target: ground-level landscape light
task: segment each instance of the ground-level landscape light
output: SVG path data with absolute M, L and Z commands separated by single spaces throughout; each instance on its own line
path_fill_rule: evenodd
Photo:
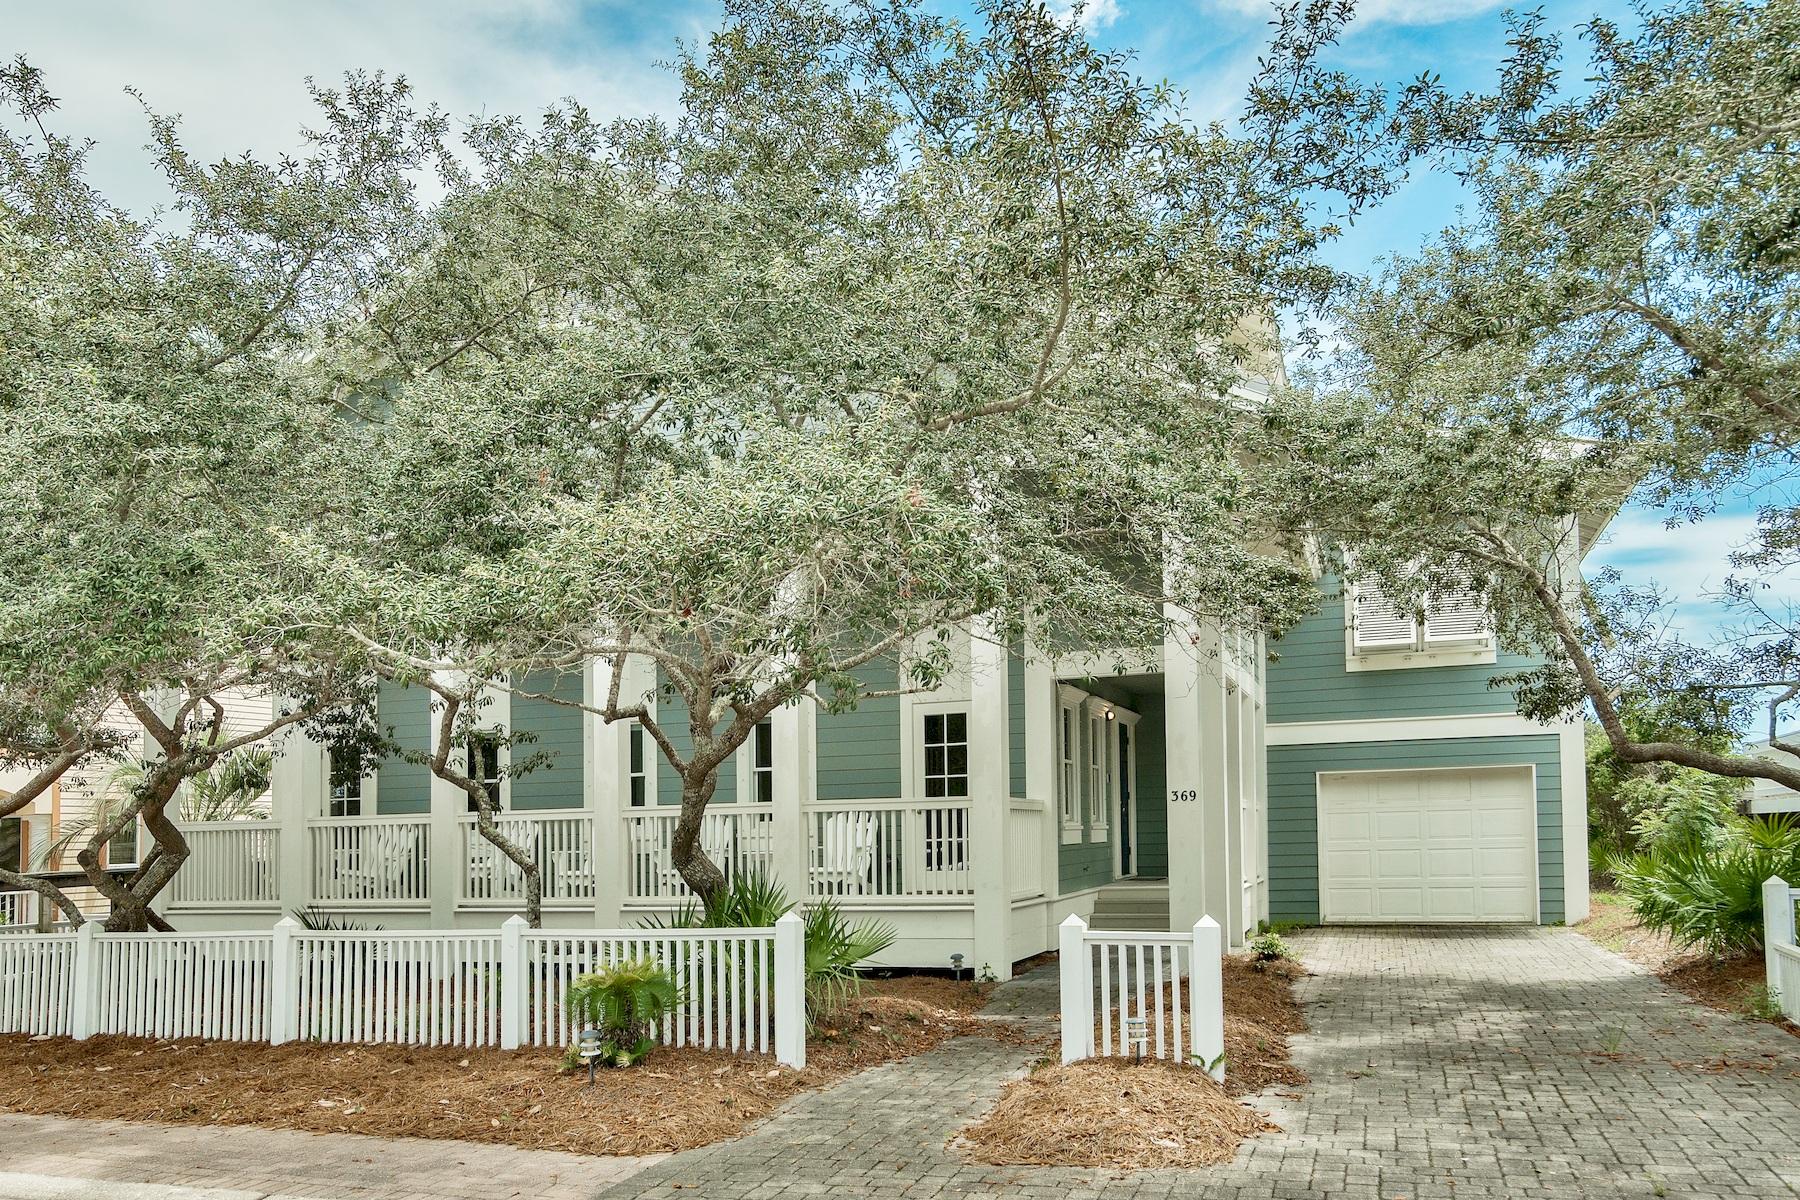
M 1134 1063 L 1141 1062 L 1143 1056 L 1147 1051 L 1149 1038 L 1147 1017 L 1142 1015 L 1124 1017 L 1124 1024 L 1126 1039 L 1132 1048 Z
M 587 1065 L 588 1081 L 590 1087 L 594 1081 L 597 1064 L 603 1053 L 602 1042 L 603 1035 L 601 1029 L 582 1029 L 578 1035 L 578 1050 L 581 1060 Z

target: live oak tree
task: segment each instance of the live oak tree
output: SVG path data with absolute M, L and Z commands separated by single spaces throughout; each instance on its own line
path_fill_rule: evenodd
M 766 715 L 805 696 L 842 708 L 870 695 L 878 659 L 902 688 L 928 685 L 950 668 L 945 629 L 966 622 L 1006 645 L 1139 647 L 1161 643 L 1166 607 L 1232 626 L 1281 626 L 1313 599 L 1309 577 L 1278 548 L 1258 464 L 1240 453 L 1259 402 L 1233 385 L 1274 371 L 1271 310 L 1320 302 L 1336 281 L 1313 254 L 1344 216 L 1391 187 L 1425 89 L 1371 93 L 1319 64 L 1348 7 L 1324 3 L 1286 12 L 1237 126 L 1196 124 L 1167 85 L 1146 84 L 1041 4 L 991 0 L 965 25 L 906 1 L 831 4 L 730 2 L 721 31 L 682 53 L 679 115 L 603 123 L 571 103 L 535 125 L 512 118 L 476 122 L 433 219 L 430 251 L 394 275 L 360 324 L 313 367 L 381 384 L 345 393 L 353 416 L 320 442 L 314 469 L 333 505 L 316 520 L 285 525 L 292 578 L 317 581 L 311 636 L 387 677 L 432 689 L 441 726 L 432 769 L 469 793 L 487 830 L 494 800 L 456 764 L 483 695 L 597 659 L 609 664 L 610 690 L 584 705 L 608 721 L 639 721 L 681 782 L 673 862 L 695 893 L 713 896 L 725 881 L 698 841 L 720 769 Z M 653 689 L 624 686 L 628 659 L 655 664 Z M 534 913 L 539 883 L 522 848 L 497 839 L 526 876 Z
M 1729 750 L 1745 727 L 1766 719 L 1770 735 L 1800 694 L 1800 651 L 1791 586 L 1800 522 L 1791 487 L 1800 425 L 1796 263 L 1800 263 L 1800 104 L 1791 50 L 1800 36 L 1800 4 L 1785 0 L 1754 4 L 1691 1 L 1644 14 L 1635 33 L 1598 19 L 1584 28 L 1591 64 L 1579 84 L 1535 16 L 1514 25 L 1514 55 L 1493 98 L 1461 104 L 1439 129 L 1447 164 L 1465 173 L 1476 198 L 1470 218 L 1365 284 L 1338 313 L 1344 350 L 1268 422 L 1266 452 L 1287 462 L 1291 520 L 1351 552 L 1351 567 L 1408 603 L 1472 585 L 1491 601 L 1502 637 L 1546 651 L 1548 664 L 1514 679 L 1522 712 L 1543 718 L 1591 707 L 1620 764 L 1668 763 L 1731 778 L 1767 778 L 1800 789 L 1800 768 Z M 1671 509 L 1670 540 L 1721 538 L 1709 517 L 1750 496 L 1758 521 L 1718 599 L 1732 611 L 1732 634 L 1709 645 L 1681 635 L 1654 583 L 1604 572 L 1585 582 L 1577 567 L 1578 514 L 1608 515 L 1630 498 Z
M 0 72 L 0 457 L 7 463 L 0 522 L 0 762 L 27 777 L 0 808 L 15 813 L 81 766 L 106 768 L 136 752 L 141 728 L 143 763 L 125 801 L 94 822 L 76 856 L 88 882 L 111 903 L 110 929 L 163 924 L 150 909 L 190 853 L 170 807 L 184 784 L 295 722 L 322 722 L 342 704 L 363 698 L 359 673 L 341 671 L 325 646 L 303 646 L 290 610 L 269 588 L 281 561 L 269 532 L 290 521 L 315 481 L 296 474 L 319 427 L 340 422 L 335 382 L 310 370 L 370 282 L 413 245 L 412 173 L 430 158 L 440 126 L 409 108 L 404 85 L 354 78 L 343 91 L 317 91 L 322 122 L 300 155 L 266 163 L 246 157 L 206 165 L 189 156 L 173 119 L 148 115 L 153 166 L 167 184 L 167 204 L 155 214 L 131 214 L 86 183 L 84 145 L 56 131 L 56 103 L 40 74 L 21 58 Z M 133 873 L 117 878 L 102 867 L 105 845 L 140 819 L 151 840 Z M 227 731 L 220 697 L 249 691 L 280 698 L 257 728 Z M 6 866 L 0 881 L 34 890 L 76 924 L 81 914 L 61 888 Z

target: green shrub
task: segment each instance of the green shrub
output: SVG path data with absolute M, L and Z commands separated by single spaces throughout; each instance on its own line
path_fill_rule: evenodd
M 617 963 L 603 970 L 578 976 L 568 991 L 567 1002 L 570 1012 L 578 1017 L 584 1027 L 600 1030 L 602 1061 L 612 1066 L 627 1067 L 641 1060 L 655 1045 L 650 1033 L 653 1023 L 678 1008 L 682 998 L 674 977 L 651 959 L 641 959 Z
M 1618 888 L 1644 926 L 1665 932 L 1681 945 L 1698 947 L 1714 955 L 1756 950 L 1762 940 L 1762 884 L 1776 874 L 1790 881 L 1800 876 L 1800 824 L 1789 818 L 1732 818 L 1714 845 L 1671 843 L 1641 854 L 1616 856 L 1611 866 Z
M 1258 934 L 1249 941 L 1248 948 L 1258 962 L 1263 962 L 1291 959 L 1293 955 L 1290 946 L 1279 934 L 1272 931 L 1268 931 Z

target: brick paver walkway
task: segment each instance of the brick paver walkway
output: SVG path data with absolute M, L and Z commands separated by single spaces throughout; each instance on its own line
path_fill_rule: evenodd
M 1258 1101 L 1286 1130 L 1247 1142 L 1233 1164 L 1200 1171 L 1117 1172 L 983 1167 L 965 1162 L 950 1144 L 957 1130 L 989 1108 L 1005 1080 L 1023 1071 L 1031 1052 L 981 1039 L 958 1039 L 929 1054 L 866 1072 L 794 1102 L 745 1138 L 672 1157 L 603 1193 L 608 1200 L 634 1197 L 757 1200 L 778 1197 L 1215 1197 L 1224 1200 L 1332 1196 L 1417 1200 L 1469 1200 L 1474 1197 L 1791 1197 L 1800 1194 L 1800 1041 L 1770 1027 L 1704 1009 L 1668 991 L 1639 969 L 1565 929 L 1315 931 L 1294 939 L 1314 975 L 1301 984 L 1313 1031 L 1296 1041 L 1296 1060 L 1314 1079 L 1297 1102 L 1272 1094 Z M 1001 990 L 995 1007 L 1024 1015 L 1054 1003 L 1054 967 Z
M 270 1196 L 365 1200 L 437 1197 L 455 1200 L 581 1200 L 661 1158 L 603 1158 L 456 1141 L 380 1138 L 246 1127 L 167 1125 L 0 1114 L 0 1199 L 83 1200 L 245 1200 Z M 203 1191 L 228 1194 L 203 1198 Z

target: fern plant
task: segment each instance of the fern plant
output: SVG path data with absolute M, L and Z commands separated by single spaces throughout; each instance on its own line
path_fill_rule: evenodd
M 613 1067 L 628 1067 L 642 1060 L 656 1044 L 650 1033 L 655 1023 L 679 1007 L 682 993 L 672 975 L 654 961 L 646 958 L 619 962 L 605 969 L 578 976 L 567 993 L 567 1007 L 586 1027 L 600 1030 L 602 1060 Z

